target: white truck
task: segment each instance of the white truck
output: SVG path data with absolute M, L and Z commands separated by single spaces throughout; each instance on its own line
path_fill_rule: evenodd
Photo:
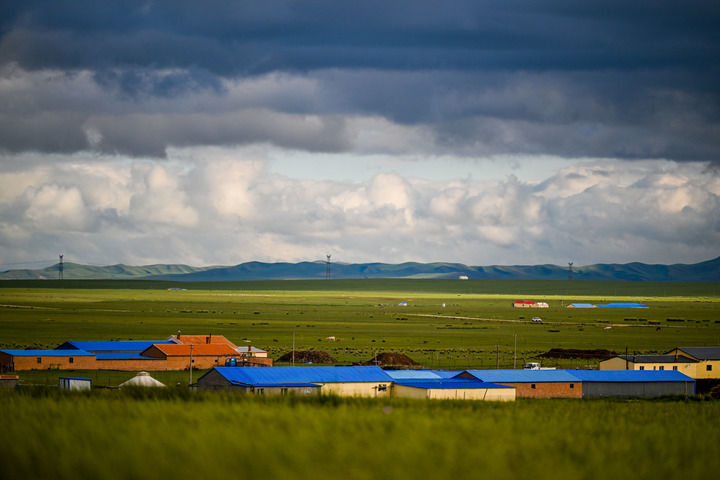
M 554 370 L 557 368 L 553 367 L 541 367 L 539 362 L 527 362 L 524 366 L 525 371 L 526 370 Z

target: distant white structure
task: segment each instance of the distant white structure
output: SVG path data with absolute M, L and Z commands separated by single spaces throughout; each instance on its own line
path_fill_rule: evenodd
M 66 390 L 92 390 L 92 379 L 87 378 L 67 377 L 59 377 L 59 388 Z
M 152 377 L 148 373 L 143 371 L 144 372 L 140 372 L 134 377 L 125 382 L 122 383 L 118 386 L 123 387 L 129 386 L 152 387 L 165 387 L 165 385 Z
M 460 280 L 467 280 L 470 278 L 466 275 L 461 275 L 457 278 Z
M 541 367 L 540 363 L 538 362 L 529 362 L 524 365 L 524 370 L 554 370 L 557 368 L 553 367 Z

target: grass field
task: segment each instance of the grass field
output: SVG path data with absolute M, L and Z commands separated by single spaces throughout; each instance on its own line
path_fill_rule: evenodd
M 717 284 L 697 284 L 606 282 L 454 281 L 443 280 L 335 280 L 331 281 L 255 282 L 209 285 L 175 284 L 188 290 L 167 290 L 167 282 L 77 281 L 67 282 L 0 282 L 0 348 L 52 348 L 69 339 L 162 339 L 175 332 L 224 335 L 241 346 L 246 339 L 277 357 L 291 350 L 294 332 L 297 349 L 325 350 L 345 364 L 369 360 L 377 353 L 387 351 L 404 353 L 425 366 L 444 368 L 486 368 L 519 366 L 553 347 L 572 348 L 603 348 L 619 352 L 660 353 L 679 345 L 720 345 L 720 297 Z M 632 300 L 649 304 L 650 309 L 567 309 L 568 302 L 603 302 Z M 547 300 L 550 309 L 512 309 L 511 302 L 517 299 Z M 548 365 L 571 367 L 593 367 L 596 361 L 568 360 L 544 362 Z M 537 314 L 543 318 L 543 325 L 532 324 L 529 319 Z M 329 335 L 343 339 L 337 343 L 325 340 Z M 517 360 L 513 360 L 517 341 Z
M 720 403 L 704 401 L 619 401 L 525 400 L 509 404 L 474 402 L 339 399 L 331 396 L 311 399 L 192 393 L 174 389 L 158 392 L 94 392 L 88 395 L 37 390 L 0 393 L 0 423 L 4 429 L 0 439 L 0 478 L 108 479 L 165 478 L 187 479 L 232 477 L 313 479 L 324 478 L 368 479 L 427 478 L 468 478 L 599 479 L 629 477 L 636 479 L 681 478 L 710 478 L 720 467 L 717 446 L 720 442 Z
M 520 400 L 510 403 L 278 397 L 273 398 L 188 390 L 189 372 L 152 372 L 170 389 L 136 390 L 96 389 L 89 393 L 67 392 L 41 385 L 57 385 L 57 376 L 91 377 L 95 386 L 114 386 L 133 376 L 133 372 L 44 370 L 20 373 L 22 389 L 0 392 L 0 478 L 100 478 L 104 479 L 245 477 L 309 479 L 483 478 L 600 479 L 627 476 L 638 479 L 711 477 L 719 469 L 720 403 L 704 397 L 651 400 Z M 677 345 L 720 344 L 720 297 L 716 284 L 640 284 L 596 282 L 508 282 L 408 280 L 363 280 L 318 282 L 252 282 L 240 284 L 170 284 L 159 282 L 0 282 L 0 348 L 50 348 L 70 339 L 162 339 L 175 332 L 223 334 L 239 345 L 249 340 L 275 357 L 290 350 L 294 332 L 297 349 L 324 349 L 344 363 L 368 360 L 380 351 L 404 352 L 429 368 L 494 368 L 497 362 L 511 368 L 517 340 L 517 366 L 552 347 L 595 348 L 646 353 L 666 351 Z M 651 309 L 567 309 L 567 302 L 631 301 L 647 303 Z M 515 310 L 510 303 L 518 298 L 549 302 L 548 310 Z M 558 364 L 567 367 L 595 367 L 597 362 L 569 360 Z M 531 316 L 542 316 L 544 324 L 531 324 Z M 339 343 L 325 340 L 330 335 L 343 338 Z

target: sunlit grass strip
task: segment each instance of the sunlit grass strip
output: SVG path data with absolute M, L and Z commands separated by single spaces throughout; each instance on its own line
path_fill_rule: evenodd
M 704 478 L 718 471 L 720 431 L 716 420 L 720 411 L 719 402 L 577 401 L 520 401 L 510 405 L 479 402 L 439 402 L 388 400 L 270 398 L 198 394 L 171 389 L 165 391 L 69 395 L 38 390 L 34 394 L 0 393 L 0 424 L 4 427 L 0 442 L 0 478 L 179 478 L 217 478 L 235 476 L 262 478 L 344 478 L 351 479 L 402 478 L 603 478 Z

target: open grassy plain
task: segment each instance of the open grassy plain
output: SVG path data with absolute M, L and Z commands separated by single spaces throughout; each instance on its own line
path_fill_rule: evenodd
M 404 353 L 429 368 L 486 368 L 519 366 L 551 348 L 602 348 L 619 352 L 659 353 L 680 345 L 720 345 L 720 285 L 700 284 L 565 281 L 333 280 L 329 281 L 281 281 L 202 284 L 130 281 L 0 282 L 0 348 L 52 348 L 69 339 L 158 339 L 177 332 L 224 335 L 239 345 L 246 345 L 245 339 L 276 357 L 291 350 L 294 332 L 297 350 L 313 349 L 327 351 L 344 364 L 368 360 L 378 353 L 388 351 Z M 638 301 L 648 304 L 650 309 L 566 309 L 569 302 L 605 303 L 614 301 Z M 511 303 L 518 298 L 549 302 L 550 309 L 513 309 Z M 544 361 L 547 366 L 596 367 L 596 361 L 578 360 Z M 529 322 L 536 315 L 543 318 L 542 325 Z M 29 375 L 44 379 L 47 375 L 40 373 Z M 326 341 L 331 335 L 342 340 Z M 517 341 L 517 360 L 513 359 Z
M 707 397 L 648 400 L 521 400 L 511 403 L 279 397 L 188 391 L 189 372 L 156 372 L 152 374 L 172 388 L 141 390 L 95 389 L 91 392 L 67 392 L 28 384 L 56 384 L 60 375 L 92 377 L 96 386 L 114 386 L 134 375 L 128 372 L 46 371 L 20 372 L 22 389 L 0 392 L 0 478 L 98 478 L 102 479 L 247 477 L 309 479 L 487 478 L 598 479 L 628 476 L 638 479 L 709 477 L 719 470 L 720 403 Z M 156 339 L 177 332 L 223 334 L 241 346 L 245 339 L 277 356 L 290 350 L 294 331 L 297 349 L 324 349 L 344 363 L 368 360 L 381 351 L 403 352 L 430 368 L 495 367 L 499 347 L 501 366 L 512 367 L 516 338 L 519 364 L 553 347 L 661 352 L 678 345 L 720 344 L 720 297 L 714 284 L 614 284 L 604 283 L 369 280 L 316 282 L 269 282 L 207 285 L 130 282 L 0 283 L 0 343 L 3 348 L 51 348 L 68 339 Z M 651 309 L 567 309 L 567 302 L 631 301 L 647 302 Z M 510 304 L 518 298 L 549 302 L 549 310 L 514 310 Z M 595 362 L 567 360 L 561 366 L 595 366 Z M 543 325 L 529 323 L 534 314 L 543 317 Z M 339 342 L 326 341 L 327 336 L 341 337 Z
M 0 423 L 4 429 L 0 439 L 0 478 L 107 479 L 166 479 L 228 478 L 301 479 L 339 478 L 352 479 L 455 478 L 607 479 L 631 476 L 635 479 L 682 478 L 710 478 L 720 467 L 717 446 L 720 442 L 720 403 L 708 401 L 629 401 L 523 400 L 511 404 L 475 402 L 276 397 L 251 397 L 171 389 L 151 392 L 95 391 L 89 394 L 72 394 L 44 389 L 0 393 Z

